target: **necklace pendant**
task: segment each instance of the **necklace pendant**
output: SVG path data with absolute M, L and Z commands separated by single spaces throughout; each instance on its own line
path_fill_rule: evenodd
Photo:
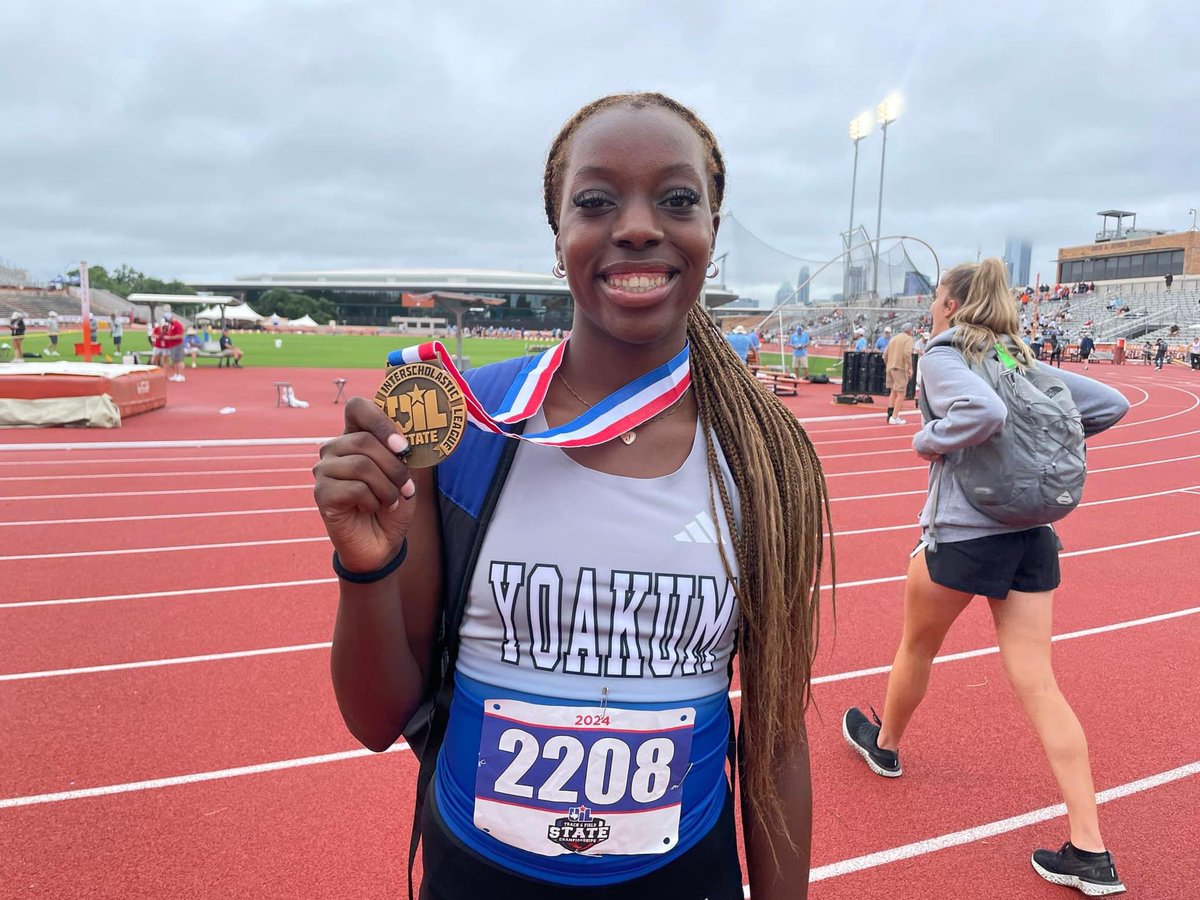
M 630 431 L 620 435 L 620 438 L 625 445 L 631 445 L 636 439 L 636 435 L 635 431 Z

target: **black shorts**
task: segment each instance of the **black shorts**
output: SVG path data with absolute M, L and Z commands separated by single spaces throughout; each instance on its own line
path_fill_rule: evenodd
M 1011 590 L 1032 593 L 1051 591 L 1060 585 L 1060 572 L 1058 555 L 1061 545 L 1053 529 L 1045 526 L 1023 531 L 999 534 L 957 542 L 938 542 L 936 552 L 925 549 L 925 560 L 932 581 L 941 586 L 993 599 L 1004 599 Z
M 1090 358 L 1091 352 L 1090 350 L 1080 350 L 1079 354 L 1081 360 L 1087 360 Z
M 526 878 L 491 863 L 464 845 L 451 833 L 437 810 L 432 785 L 422 818 L 422 859 L 424 874 L 419 895 L 420 900 L 483 900 L 487 898 L 517 898 L 527 900 L 633 900 L 743 900 L 743 884 L 737 845 L 732 793 L 728 793 L 725 805 L 713 829 L 682 855 L 659 869 L 639 878 L 601 887 L 587 887 L 556 885 Z

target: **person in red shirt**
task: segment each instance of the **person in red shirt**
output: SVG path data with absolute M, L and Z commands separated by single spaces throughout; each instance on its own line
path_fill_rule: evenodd
M 164 307 L 163 318 L 155 330 L 155 356 L 162 360 L 163 365 L 168 360 L 175 373 L 167 377 L 169 381 L 182 382 L 186 380 L 183 374 L 184 345 L 184 328 L 182 323 L 173 313 L 172 308 L 168 305 Z

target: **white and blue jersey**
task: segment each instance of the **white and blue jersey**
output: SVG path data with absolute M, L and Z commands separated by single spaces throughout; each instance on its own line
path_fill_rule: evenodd
M 563 885 L 603 885 L 634 879 L 669 863 L 710 831 L 720 815 L 728 790 L 725 766 L 730 727 L 727 696 L 738 618 L 734 586 L 721 559 L 721 545 L 731 566 L 736 565 L 724 516 L 711 513 L 703 434 L 698 429 L 692 450 L 679 470 L 657 479 L 618 477 L 583 467 L 556 448 L 521 444 L 477 559 L 463 620 L 449 725 L 438 761 L 434 794 L 443 821 L 463 844 L 499 866 L 525 876 Z M 528 426 L 540 430 L 545 418 L 539 413 Z

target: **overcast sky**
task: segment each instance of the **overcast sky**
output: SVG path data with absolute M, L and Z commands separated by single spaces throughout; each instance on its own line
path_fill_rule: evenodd
M 333 2 L 6 0 L 0 6 L 0 258 L 47 279 L 84 259 L 113 268 L 123 262 L 162 278 L 220 279 L 251 272 L 354 267 L 475 267 L 548 271 L 554 259 L 540 194 L 545 151 L 560 125 L 578 106 L 606 92 L 636 89 L 663 90 L 696 109 L 722 142 L 730 176 L 725 209 L 756 236 L 793 255 L 823 259 L 835 255 L 848 218 L 852 153 L 847 121 L 896 89 L 904 98 L 903 116 L 889 128 L 882 231 L 922 236 L 936 247 L 944 265 L 1002 251 L 1009 234 L 1033 239 L 1035 270 L 1049 271 L 1058 246 L 1090 241 L 1101 208 L 1135 209 L 1139 225 L 1183 229 L 1200 200 L 1200 6 L 1195 0 L 982 3 L 584 2 Z M 861 146 L 857 220 L 874 230 L 881 141 L 877 130 Z M 740 244 L 726 236 L 732 272 Z

